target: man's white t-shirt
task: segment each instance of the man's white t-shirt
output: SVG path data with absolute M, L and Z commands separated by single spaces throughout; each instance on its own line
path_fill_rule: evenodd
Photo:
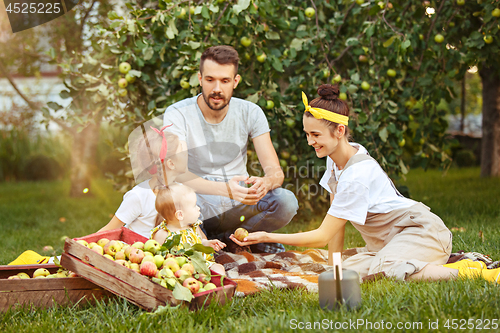
M 327 168 L 320 182 L 321 186 L 331 193 L 328 183 L 333 171 L 338 181 L 337 190 L 334 199 L 328 211 L 329 215 L 363 225 L 366 221 L 367 213 L 387 213 L 397 209 L 405 209 L 417 203 L 412 200 L 399 195 L 392 183 L 386 174 L 375 160 L 364 160 L 354 164 L 349 167 L 343 172 L 339 170 L 331 158 L 327 156 Z M 349 143 L 359 151 L 355 154 L 367 154 L 367 150 L 362 146 L 356 143 Z
M 136 186 L 125 194 L 122 203 L 114 215 L 123 222 L 127 228 L 147 238 L 150 238 L 150 231 L 154 228 L 157 214 L 155 206 L 156 197 L 149 185 L 149 179 Z
M 227 114 L 220 123 L 212 124 L 206 121 L 197 103 L 198 95 L 178 102 L 167 108 L 164 115 L 164 125 L 174 124 L 165 130 L 178 135 L 179 139 L 186 142 L 188 150 L 188 170 L 199 176 L 209 176 L 219 179 L 228 179 L 237 175 L 249 175 L 246 168 L 247 158 L 247 149 L 248 139 L 257 137 L 270 131 L 267 119 L 261 108 L 257 105 L 248 101 L 237 98 L 231 98 Z

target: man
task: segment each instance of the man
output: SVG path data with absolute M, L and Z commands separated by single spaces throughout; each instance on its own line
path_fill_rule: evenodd
M 174 124 L 167 129 L 178 135 L 180 140 L 186 142 L 189 151 L 188 166 L 191 177 L 182 176 L 176 181 L 183 181 L 197 191 L 198 201 L 204 220 L 203 228 L 209 238 L 217 238 L 228 243 L 228 247 L 235 245 L 228 237 L 237 227 L 242 227 L 250 231 L 274 231 L 286 225 L 296 213 L 298 206 L 297 200 L 291 191 L 280 188 L 284 177 L 278 158 L 271 141 L 269 125 L 263 112 L 256 104 L 232 96 L 241 78 L 238 73 L 238 52 L 229 46 L 215 46 L 209 48 L 202 54 L 198 76 L 203 93 L 194 97 L 183 100 L 168 107 L 164 116 L 164 125 Z M 248 138 L 251 138 L 264 173 L 263 177 L 249 177 L 246 167 Z M 285 248 L 280 244 L 259 244 L 251 249 L 255 252 L 282 252 Z M 198 176 L 193 179 L 193 174 Z

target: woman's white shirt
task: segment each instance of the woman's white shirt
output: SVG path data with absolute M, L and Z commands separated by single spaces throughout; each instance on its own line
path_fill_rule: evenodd
M 150 238 L 150 231 L 154 228 L 157 214 L 155 203 L 156 197 L 149 184 L 149 179 L 137 185 L 125 194 L 122 203 L 114 215 L 123 222 L 127 228 L 147 238 Z
M 364 160 L 354 164 L 349 167 L 343 172 L 338 168 L 330 157 L 327 157 L 327 168 L 320 182 L 321 186 L 331 193 L 328 183 L 333 171 L 338 181 L 337 190 L 334 199 L 328 211 L 328 214 L 335 217 L 348 220 L 352 223 L 365 224 L 367 213 L 387 213 L 396 209 L 405 209 L 415 204 L 417 202 L 399 195 L 392 183 L 386 174 L 375 160 Z M 349 143 L 359 151 L 355 154 L 367 154 L 367 150 L 362 146 L 356 143 Z

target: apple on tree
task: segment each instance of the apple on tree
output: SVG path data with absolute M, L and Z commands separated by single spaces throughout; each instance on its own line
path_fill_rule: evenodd
M 119 69 L 120 73 L 125 74 L 126 74 L 130 71 L 131 67 L 131 65 L 127 62 L 122 62 L 121 64 L 120 62 Z
M 249 37 L 245 36 L 243 36 L 242 38 L 241 36 L 240 42 L 242 46 L 247 47 L 251 45 L 252 41 Z
M 442 43 L 444 40 L 444 36 L 440 34 L 436 34 L 434 38 L 434 41 L 437 43 Z
M 257 57 L 257 61 L 261 63 L 265 62 L 265 61 L 267 57 L 268 56 L 264 53 L 263 53 L 258 56 Z
M 124 78 L 120 78 L 118 81 L 118 86 L 121 88 L 126 88 L 128 84 L 128 81 Z
M 305 9 L 304 13 L 306 17 L 311 18 L 315 15 L 315 9 L 311 7 L 309 7 Z
M 267 100 L 266 105 L 266 109 L 270 109 L 274 108 L 275 105 L 273 101 L 271 100 Z

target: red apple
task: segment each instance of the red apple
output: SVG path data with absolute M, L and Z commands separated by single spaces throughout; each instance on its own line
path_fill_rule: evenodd
M 120 243 L 114 240 L 111 240 L 103 247 L 104 253 L 108 254 L 112 256 L 115 256 L 118 251 L 120 251 L 121 247 L 122 246 L 118 244 Z
M 190 278 L 185 279 L 183 283 L 183 286 L 187 288 L 194 294 L 195 294 L 199 291 L 200 287 L 199 282 L 195 279 L 192 277 L 188 277 Z
M 194 266 L 190 263 L 188 263 L 184 264 L 181 268 L 183 270 L 187 271 L 192 275 L 194 275 L 195 271 L 195 270 Z
M 121 251 L 116 252 L 115 256 L 115 260 L 125 260 L 126 258 L 125 252 L 123 250 L 119 250 Z
M 143 262 L 140 266 L 140 273 L 143 275 L 151 277 L 155 277 L 158 271 L 156 265 L 153 263 L 155 262 L 147 261 L 145 262 Z
M 140 264 L 145 256 L 144 252 L 142 250 L 138 249 L 134 250 L 130 253 L 129 260 L 133 263 L 135 263 Z
M 191 277 L 190 273 L 184 270 L 180 269 L 174 273 L 175 277 L 179 279 L 181 283 L 188 278 Z

